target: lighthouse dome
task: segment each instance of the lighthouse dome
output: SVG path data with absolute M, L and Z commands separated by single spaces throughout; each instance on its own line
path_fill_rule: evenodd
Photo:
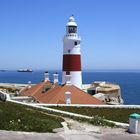
M 73 16 L 73 15 L 69 18 L 69 22 L 75 22 L 75 20 Z
M 76 22 L 75 21 L 73 14 L 69 19 L 68 24 L 67 22 L 66 26 L 77 26 Z

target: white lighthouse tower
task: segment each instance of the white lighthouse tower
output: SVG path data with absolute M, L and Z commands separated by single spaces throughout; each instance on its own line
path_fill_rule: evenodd
M 78 87 L 78 88 L 82 88 L 82 82 L 81 65 L 81 59 L 80 44 L 81 38 L 78 36 L 77 31 L 77 25 L 73 16 L 72 15 L 69 19 L 68 23 L 66 25 L 66 33 L 63 40 L 63 67 L 62 82 L 65 83 L 66 83 L 68 74 L 71 78 L 70 80 L 72 84 Z

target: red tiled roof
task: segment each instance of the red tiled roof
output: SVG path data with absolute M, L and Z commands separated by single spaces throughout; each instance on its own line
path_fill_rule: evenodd
M 27 87 L 26 89 L 22 91 L 21 95 L 24 96 L 30 96 L 35 98 L 36 99 L 42 96 L 43 94 L 44 87 L 47 85 L 48 85 L 52 84 L 48 81 L 49 82 L 41 82 L 35 85 L 34 85 L 30 88 Z
M 65 92 L 69 91 L 70 93 L 71 91 L 71 104 L 103 104 L 102 101 L 101 101 L 87 93 L 82 90 L 78 88 L 73 85 L 60 85 L 62 86 L 55 84 L 51 85 L 53 84 L 50 82 L 41 82 L 35 85 L 30 88 L 28 88 L 22 91 L 21 95 L 24 96 L 30 96 L 37 100 L 37 101 L 41 103 L 54 104 L 65 104 L 66 102 Z M 45 86 L 50 88 L 46 91 L 44 91 Z
M 71 91 L 71 104 L 103 104 L 102 101 L 98 100 L 97 98 L 93 97 L 87 93 L 78 88 L 73 85 L 65 85 L 61 86 L 57 86 L 53 88 L 52 88 L 46 92 L 45 92 L 43 96 L 42 96 L 37 99 L 40 103 L 55 104 L 65 104 L 66 102 L 65 92 L 69 91 L 70 93 Z

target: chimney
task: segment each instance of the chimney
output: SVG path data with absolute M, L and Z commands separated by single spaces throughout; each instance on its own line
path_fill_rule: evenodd
M 49 78 L 49 74 L 47 70 L 44 74 L 45 80 L 44 79 L 45 82 L 50 81 Z
M 65 91 L 66 103 L 67 104 L 71 104 L 71 92 L 67 91 L 66 93 Z
M 28 81 L 28 89 L 31 88 L 31 81 Z
M 57 83 L 58 83 L 58 75 L 57 71 L 54 75 L 53 73 L 54 79 L 54 84 Z
M 72 85 L 71 80 L 71 75 L 65 75 L 66 85 Z

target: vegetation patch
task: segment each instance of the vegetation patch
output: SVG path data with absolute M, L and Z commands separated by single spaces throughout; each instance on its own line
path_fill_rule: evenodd
M 93 125 L 98 126 L 109 127 L 113 128 L 117 128 L 116 124 L 111 122 L 106 121 L 103 117 L 95 116 L 93 117 L 95 118 L 89 119 L 77 117 L 71 117 L 71 118 L 80 122 L 86 122 Z
M 43 110 L 43 111 L 48 113 L 51 114 L 59 115 L 60 116 L 70 118 L 74 120 L 76 120 L 80 122 L 84 122 L 85 124 L 85 122 L 90 124 L 98 126 L 109 127 L 116 128 L 117 127 L 115 123 L 110 122 L 104 119 L 106 118 L 102 117 L 97 116 L 99 115 L 93 116 L 95 117 L 91 119 L 79 117 L 77 116 L 73 116 L 66 114 L 60 113 L 62 112 L 58 113 L 60 112 L 49 111 Z
M 37 109 L 23 105 L 21 105 L 9 102 L 0 102 L 0 129 L 3 130 L 23 131 L 25 131 L 32 132 L 30 131 L 39 132 L 52 132 L 53 130 L 53 129 L 62 127 L 61 122 L 64 121 L 61 117 L 54 116 L 45 114 L 45 113 Z
M 91 116 L 96 116 L 109 120 L 125 123 L 128 123 L 129 121 L 129 115 L 133 113 L 140 113 L 140 109 L 126 108 L 128 109 L 124 108 L 100 108 L 84 107 L 79 107 L 63 106 L 53 106 L 49 107 L 52 108 L 56 109 L 70 112 L 84 115 Z
M 96 125 L 99 126 L 97 125 L 101 126 L 108 127 L 106 126 L 114 128 L 117 127 L 115 123 L 109 122 L 102 117 L 96 116 L 94 116 L 94 118 L 90 120 L 89 121 L 90 124 Z
M 11 93 L 14 93 L 19 91 L 21 90 L 15 87 L 5 86 L 0 86 L 0 89 L 4 89 Z

